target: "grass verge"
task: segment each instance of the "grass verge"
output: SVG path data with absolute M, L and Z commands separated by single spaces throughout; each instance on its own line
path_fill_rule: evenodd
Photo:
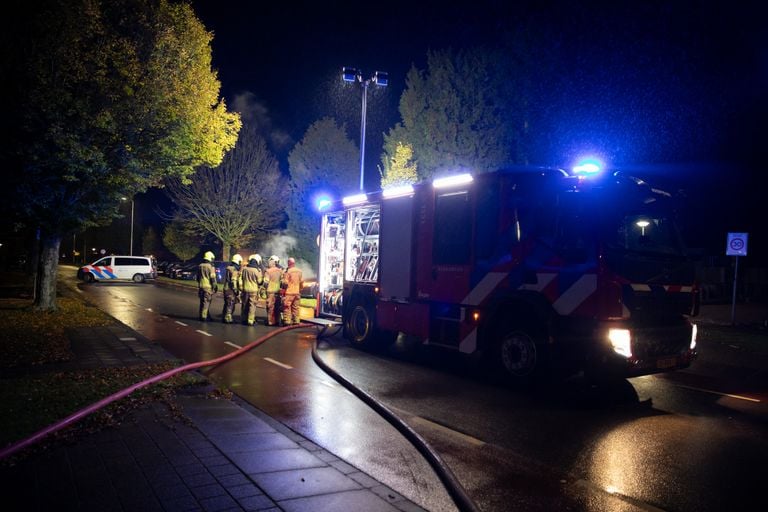
M 0 399 L 4 414 L 0 415 L 0 446 L 6 446 L 30 435 L 109 395 L 152 376 L 179 366 L 180 360 L 170 360 L 162 363 L 83 370 L 62 371 L 58 363 L 71 360 L 75 357 L 67 334 L 76 328 L 106 326 L 115 324 L 116 320 L 98 309 L 87 305 L 76 297 L 57 297 L 57 312 L 43 313 L 33 310 L 30 290 L 24 286 L 22 277 L 0 273 L 0 323 L 4 330 L 0 343 Z M 80 436 L 122 423 L 130 412 L 153 401 L 164 402 L 176 417 L 181 419 L 174 397 L 178 389 L 195 387 L 209 391 L 210 384 L 197 373 L 184 373 L 167 380 L 139 390 L 3 461 L 3 465 L 12 465 L 20 460 L 59 443 L 76 441 Z M 209 394 L 228 397 L 230 393 L 214 388 Z

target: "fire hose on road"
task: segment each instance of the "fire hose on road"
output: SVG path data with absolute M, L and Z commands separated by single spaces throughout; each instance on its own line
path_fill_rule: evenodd
M 293 329 L 309 327 L 309 324 L 298 324 L 279 328 L 232 352 L 218 358 L 188 364 L 172 369 L 139 382 L 112 394 L 72 414 L 65 418 L 42 429 L 30 436 L 14 443 L 0 450 L 0 461 L 40 441 L 46 437 L 71 425 L 114 402 L 129 395 L 135 391 L 185 372 L 205 367 L 219 365 L 242 355 L 277 335 Z M 322 330 L 312 349 L 312 358 L 319 367 L 365 403 L 397 429 L 419 452 L 428 462 L 440 479 L 459 510 L 463 512 L 477 512 L 478 508 L 467 494 L 450 469 L 440 457 L 421 436 L 386 407 L 366 392 L 358 388 L 326 364 L 320 357 L 317 351 L 318 339 L 326 330 Z

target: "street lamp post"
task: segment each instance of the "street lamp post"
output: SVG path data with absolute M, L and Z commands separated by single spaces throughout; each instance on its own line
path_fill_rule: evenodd
M 131 199 L 131 215 L 130 234 L 130 238 L 129 255 L 132 256 L 133 254 L 133 245 L 134 223 L 134 204 L 135 204 L 133 199 Z M 126 197 L 120 198 L 124 201 L 128 201 Z
M 363 79 L 361 70 L 354 68 L 342 67 L 342 77 L 345 82 L 357 82 L 361 84 L 363 89 L 362 96 L 361 126 L 360 149 L 360 190 L 364 191 L 364 169 L 365 147 L 366 118 L 367 104 L 367 94 L 368 86 L 372 83 L 383 87 L 388 85 L 388 72 L 376 71 L 369 79 Z

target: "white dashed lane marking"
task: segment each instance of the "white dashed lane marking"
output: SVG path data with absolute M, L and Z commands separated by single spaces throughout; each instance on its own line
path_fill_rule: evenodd
M 213 335 L 207 332 L 201 330 L 197 330 L 195 331 L 206 336 L 212 337 Z
M 293 369 L 293 367 L 280 362 L 275 360 L 271 358 L 266 357 L 263 359 L 271 363 L 286 369 Z
M 188 324 L 182 323 L 184 322 L 176 321 L 174 322 L 177 324 L 183 326 L 188 326 Z
M 237 349 L 241 349 L 242 347 L 234 343 L 227 341 L 225 341 L 224 344 L 228 345 Z

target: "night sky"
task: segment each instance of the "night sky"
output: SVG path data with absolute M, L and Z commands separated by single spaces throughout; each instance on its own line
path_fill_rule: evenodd
M 506 49 L 525 42 L 530 63 L 526 72 L 538 95 L 533 111 L 530 163 L 567 167 L 575 156 L 592 150 L 614 168 L 635 172 L 670 187 L 685 189 L 684 220 L 688 245 L 723 253 L 727 231 L 749 231 L 751 261 L 767 254 L 764 223 L 768 210 L 760 188 L 762 167 L 768 155 L 762 129 L 768 119 L 768 50 L 758 2 L 594 2 L 498 1 L 448 2 L 260 2 L 195 0 L 193 6 L 206 27 L 214 33 L 213 58 L 228 105 L 259 123 L 286 169 L 286 154 L 312 122 L 328 114 L 347 124 L 350 136 L 359 141 L 360 94 L 341 85 L 341 66 L 361 67 L 366 75 L 378 69 L 389 72 L 391 86 L 369 99 L 366 145 L 366 173 L 370 176 L 379 160 L 382 134 L 399 120 L 397 105 L 409 66 L 425 67 L 427 49 L 459 48 L 477 45 Z

